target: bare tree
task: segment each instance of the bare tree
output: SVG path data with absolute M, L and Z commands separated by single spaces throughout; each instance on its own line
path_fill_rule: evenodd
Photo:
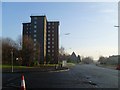
M 100 62 L 100 64 L 106 64 L 107 62 L 107 57 L 100 56 L 98 62 Z
M 101 64 L 113 65 L 117 65 L 118 64 L 118 60 L 119 56 L 118 55 L 114 55 L 112 56 L 106 57 L 100 56 L 98 62 Z
M 69 59 L 70 55 L 69 54 L 65 52 L 65 49 L 62 45 L 61 48 L 59 50 L 59 61 L 66 60 L 67 61 Z
M 59 48 L 59 53 L 60 55 L 64 55 L 65 53 L 65 49 L 62 45 L 60 49 Z
M 11 64 L 11 50 L 13 53 L 13 57 L 14 55 L 13 60 L 15 64 L 16 61 L 16 57 L 18 56 L 18 52 L 17 47 L 18 47 L 16 43 L 16 42 L 9 38 L 2 38 L 2 63 L 5 64 Z
M 21 50 L 22 48 L 22 37 L 23 36 L 19 35 L 16 42 L 17 42 L 18 46 L 18 49 Z
M 78 58 L 78 63 L 81 62 L 81 58 L 79 54 L 77 58 Z
M 22 63 L 24 65 L 30 66 L 32 64 L 33 65 L 34 63 L 37 63 L 39 61 L 40 58 L 40 45 L 37 42 L 36 45 L 34 45 L 34 43 L 33 41 L 32 38 L 28 37 L 28 36 L 25 36 L 23 37 L 23 42 L 22 42 L 22 60 L 23 62 Z M 35 47 L 34 47 L 35 46 Z
M 31 63 L 33 59 L 34 52 L 33 48 L 34 50 L 33 41 L 33 40 L 27 36 L 25 36 L 23 37 L 22 50 L 22 64 L 28 66 L 26 65 L 30 65 L 30 63 Z

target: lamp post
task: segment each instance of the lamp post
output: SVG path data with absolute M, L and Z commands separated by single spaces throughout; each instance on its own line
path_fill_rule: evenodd
M 118 28 L 118 54 L 119 56 L 119 51 L 120 41 L 119 37 L 120 38 L 119 34 L 120 34 L 119 28 L 120 26 L 118 25 L 113 26 Z
M 62 59 L 63 55 L 61 55 L 61 57 L 59 53 L 59 58 L 58 63 L 58 65 L 59 63 L 61 67 L 62 67 L 62 63 L 61 65 L 60 62 L 61 64 L 63 57 Z M 61 35 L 60 33 L 60 37 L 64 35 L 64 36 L 68 36 L 72 33 L 65 33 Z M 62 47 L 62 46 L 61 45 L 61 47 Z M 64 49 L 63 50 L 64 52 Z
M 12 73 L 13 71 L 13 48 L 11 51 L 11 61 Z
M 118 27 L 119 29 L 119 26 L 115 26 L 113 27 Z

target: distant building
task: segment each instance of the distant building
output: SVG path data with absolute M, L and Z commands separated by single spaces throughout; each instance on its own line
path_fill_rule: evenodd
M 40 57 L 38 61 L 40 64 L 49 63 L 46 61 L 49 61 L 51 63 L 58 63 L 58 55 L 59 51 L 58 53 L 59 47 L 59 21 L 47 21 L 47 20 L 46 16 L 30 16 L 31 18 L 31 22 L 27 23 L 23 23 L 23 36 L 28 35 L 26 36 L 31 37 L 34 42 L 34 50 L 36 50 L 36 43 L 37 43 L 41 46 L 39 47 L 40 49 L 40 53 L 39 55 Z M 33 55 L 33 59 L 34 61 L 34 57 Z M 48 60 L 49 58 L 50 60 L 50 61 Z M 50 58 L 47 57 L 49 56 Z
M 109 56 L 107 63 L 108 64 L 118 64 L 118 55 L 111 55 L 113 56 Z
M 75 53 L 74 51 L 69 58 L 68 62 L 78 63 L 79 62 L 78 58 Z
M 120 64 L 119 61 L 119 59 L 120 55 L 114 55 L 107 57 L 103 57 L 99 58 L 98 62 L 101 64 L 102 64 L 115 65 Z
M 51 59 L 50 63 L 58 63 L 59 47 L 59 22 L 57 21 L 50 21 L 52 22 L 47 22 L 47 37 L 46 35 L 47 39 L 47 45 L 46 43 L 47 48 L 46 46 L 47 53 L 46 51 L 47 55 L 47 57 L 48 55 Z

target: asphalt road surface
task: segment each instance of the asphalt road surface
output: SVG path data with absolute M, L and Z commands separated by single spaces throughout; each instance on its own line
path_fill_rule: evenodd
M 46 72 L 29 72 L 23 73 L 25 78 L 26 88 L 118 88 L 118 71 L 116 70 L 104 68 L 95 66 L 96 65 L 77 65 L 73 67 L 68 71 Z M 22 73 L 3 73 L 3 84 L 3 90 L 7 88 L 13 87 L 18 88 L 20 88 L 21 78 Z
M 120 81 L 120 75 L 118 75 L 119 71 L 117 70 L 105 68 L 99 67 L 93 64 L 88 64 L 90 65 L 77 65 L 74 69 L 75 72 L 79 72 L 80 73 L 84 76 L 90 81 L 96 84 L 98 86 L 96 87 L 103 88 L 118 88 L 118 86 L 120 86 L 118 82 L 119 79 Z

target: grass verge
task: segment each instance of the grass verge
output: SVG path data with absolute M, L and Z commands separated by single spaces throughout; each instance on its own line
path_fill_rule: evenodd
M 117 65 L 107 65 L 109 64 L 106 65 L 102 64 L 104 65 L 99 64 L 101 65 L 96 65 L 104 68 L 116 69 Z
M 8 69 L 11 68 L 11 65 L 0 65 L 0 68 L 4 69 Z M 18 69 L 21 68 L 19 69 L 24 68 L 31 68 L 33 67 L 21 66 L 13 66 L 14 68 Z
M 22 69 L 22 68 L 35 68 L 35 67 L 54 67 L 55 66 L 55 64 L 46 64 L 44 65 L 44 64 L 41 64 L 37 66 L 30 66 L 28 67 L 28 66 L 13 66 L 14 68 L 16 68 L 16 69 Z M 2 69 L 8 69 L 11 68 L 11 65 L 0 65 L 0 68 L 2 68 Z M 57 64 L 56 65 L 57 65 Z
M 76 65 L 73 63 L 67 63 L 67 67 L 72 67 Z

